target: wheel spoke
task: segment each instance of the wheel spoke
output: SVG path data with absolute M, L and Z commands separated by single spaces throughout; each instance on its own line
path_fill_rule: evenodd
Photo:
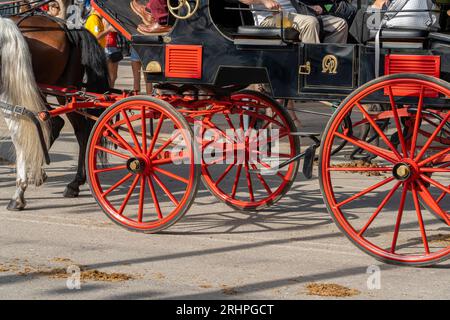
M 424 86 L 421 86 L 421 90 L 420 93 L 418 106 L 415 121 L 413 134 L 411 143 L 411 147 L 410 154 L 411 158 L 415 158 L 415 155 L 417 140 L 419 129 L 421 122 L 421 115 L 425 90 Z
M 390 191 L 380 204 L 376 210 L 372 215 L 368 221 L 360 231 L 357 235 L 362 236 L 372 223 L 385 206 L 392 197 L 402 183 L 403 182 L 397 182 L 393 189 L 390 190 Z
M 105 197 L 114 190 L 125 182 L 130 178 L 131 178 L 132 174 L 130 173 L 129 173 L 120 180 L 113 185 L 106 191 L 102 193 L 102 197 L 104 198 Z
M 151 154 L 155 145 L 164 120 L 164 116 L 162 113 L 158 122 L 157 127 L 153 135 L 150 146 L 147 152 L 147 156 L 150 157 Z M 155 156 L 154 154 L 153 156 Z
M 368 121 L 374 129 L 382 139 L 395 155 L 397 159 L 401 159 L 402 158 L 395 147 L 392 145 L 391 141 L 387 138 L 385 134 L 380 128 L 377 123 L 376 123 L 365 109 L 361 104 L 357 102 L 356 104 L 357 106 L 364 115 Z
M 418 164 L 421 168 L 422 167 L 431 162 L 438 159 L 443 156 L 448 154 L 449 152 L 450 154 L 450 147 L 449 147 L 445 149 L 424 160 Z
M 388 161 L 392 163 L 396 163 L 398 161 L 391 157 L 392 153 L 387 150 L 375 146 L 358 139 L 359 140 L 356 140 L 350 137 L 344 135 L 338 132 L 333 133 L 340 138 L 345 140 L 356 146 L 361 148 Z
M 335 205 L 336 208 L 339 208 L 363 196 L 370 192 L 371 192 L 381 187 L 394 180 L 395 179 L 394 177 L 390 177 L 378 183 L 367 188 L 353 196 Z
M 223 130 L 219 128 L 213 123 L 212 123 L 209 118 L 208 120 L 207 117 L 204 121 L 210 128 L 215 130 L 216 131 L 232 144 L 235 144 L 236 142 L 236 141 L 229 137 Z
M 150 156 L 150 159 L 154 159 L 155 158 L 168 146 L 181 134 L 180 131 L 178 131 L 162 145 L 152 154 L 151 153 L 150 149 L 147 154 Z
M 138 222 L 141 223 L 142 223 L 143 219 L 144 199 L 145 195 L 145 177 L 146 176 L 142 175 L 140 177 L 141 182 L 140 187 L 139 199 L 138 210 Z
M 236 130 L 228 114 L 224 114 L 224 116 L 228 124 L 233 131 L 237 131 Z
M 178 206 L 179 202 L 178 201 L 166 186 L 160 179 L 156 174 L 152 174 L 151 176 L 155 179 L 156 182 L 159 186 L 166 194 L 169 198 L 175 205 L 176 206 Z
M 102 146 L 97 145 L 96 144 L 95 149 L 111 154 L 120 158 L 128 160 L 131 157 L 113 150 L 111 150 Z
M 107 172 L 122 170 L 127 169 L 127 166 L 125 165 L 121 165 L 119 166 L 111 167 L 99 169 L 94 170 L 94 173 L 97 174 Z
M 271 166 L 260 159 L 257 159 L 257 162 L 266 168 L 271 169 L 273 168 Z M 285 180 L 285 176 L 283 175 L 279 172 L 277 172 L 277 176 L 281 178 L 283 180 Z
M 436 201 L 438 203 L 440 203 L 447 194 L 446 192 L 442 192 L 441 194 Z M 450 186 L 449 187 L 450 189 Z
M 442 168 L 438 167 L 434 168 L 425 167 L 420 169 L 420 172 L 425 173 L 450 173 L 450 168 Z
M 131 196 L 139 180 L 140 176 L 138 175 L 137 174 L 135 178 L 132 183 L 125 197 L 124 201 L 121 206 L 118 212 L 119 215 L 122 215 L 125 208 L 128 203 Z
M 403 215 L 405 202 L 408 190 L 409 184 L 407 181 L 403 186 L 402 194 L 401 196 L 398 213 L 397 216 L 396 223 L 394 231 L 393 238 L 391 246 L 391 253 L 395 253 L 398 237 L 401 224 L 402 217 Z
M 242 169 L 242 164 L 239 164 L 236 171 L 235 181 L 234 182 L 231 195 L 232 198 L 235 199 L 235 197 L 239 182 L 240 178 L 240 174 Z
M 446 223 L 450 226 L 450 221 L 449 214 L 444 211 L 434 199 L 430 193 L 427 187 L 419 180 L 416 181 L 419 185 L 419 189 L 418 193 L 419 195 L 423 200 L 430 208 L 432 210 L 437 214 L 444 219 Z
M 253 187 L 250 174 L 249 171 L 249 167 L 247 161 L 244 166 L 245 171 L 246 175 L 247 184 L 249 192 L 250 200 L 252 202 L 254 202 L 254 198 Z
M 136 157 L 138 157 L 138 155 L 134 149 L 120 136 L 120 134 L 108 124 L 105 124 L 105 126 L 119 141 L 126 149 Z
M 427 140 L 425 144 L 422 148 L 420 152 L 414 160 L 414 161 L 418 162 L 423 156 L 430 146 L 438 134 L 439 133 L 450 118 L 450 112 L 449 112 L 444 119 L 434 131 L 430 138 Z
M 151 179 L 151 176 L 147 176 L 147 183 L 150 190 L 151 194 L 157 213 L 159 219 L 163 219 L 163 216 L 160 207 L 159 203 L 155 190 L 153 183 Z
M 141 132 L 143 152 L 145 154 L 147 154 L 147 133 L 146 129 L 147 129 L 146 113 L 145 106 L 142 106 L 141 109 L 141 128 L 142 134 Z
M 222 173 L 220 177 L 216 180 L 215 184 L 217 187 L 220 183 L 231 170 L 235 165 L 235 163 L 233 163 L 229 165 L 226 170 Z
M 438 188 L 444 192 L 447 192 L 445 193 L 450 194 L 450 188 L 445 186 L 431 178 L 425 175 L 421 174 L 420 177 L 424 180 L 428 182 Z
M 270 124 L 273 123 L 277 116 L 276 112 L 274 115 L 266 120 L 268 122 L 262 127 L 262 131 L 263 130 L 267 129 Z
M 349 167 L 330 167 L 329 166 L 328 171 L 333 172 L 333 171 L 356 172 L 390 172 L 394 169 L 391 167 L 371 167 L 367 168 Z
M 171 178 L 184 183 L 187 184 L 189 184 L 189 180 L 175 174 L 166 170 L 162 169 L 158 167 L 153 167 L 153 170 Z
M 417 193 L 416 186 L 412 185 L 412 192 L 414 204 L 416 211 L 421 233 L 422 240 L 425 250 L 426 254 L 430 254 L 428 242 L 425 228 L 422 215 Z
M 394 119 L 396 127 L 400 142 L 402 150 L 404 157 L 408 157 L 407 147 L 406 144 L 398 113 L 391 85 L 388 88 L 389 97 L 392 110 L 394 115 Z
M 259 180 L 269 195 L 273 194 L 272 193 L 272 191 L 261 174 L 257 173 L 257 176 Z M 255 170 L 257 170 L 257 168 L 255 164 L 251 164 L 252 168 Z
M 134 130 L 129 119 L 128 115 L 126 114 L 126 110 L 121 110 L 121 112 L 125 120 L 126 124 L 128 128 L 128 132 L 129 132 L 131 136 L 136 148 L 138 149 L 141 154 L 142 152 L 142 150 L 137 138 Z

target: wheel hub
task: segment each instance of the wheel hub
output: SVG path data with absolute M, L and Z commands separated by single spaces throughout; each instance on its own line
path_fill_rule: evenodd
M 412 175 L 412 169 L 410 165 L 406 163 L 399 163 L 393 167 L 393 174 L 396 179 L 401 181 L 405 181 L 409 179 Z
M 144 160 L 139 158 L 130 158 L 127 162 L 127 169 L 131 172 L 135 174 L 139 174 L 143 172 L 144 172 L 146 165 Z

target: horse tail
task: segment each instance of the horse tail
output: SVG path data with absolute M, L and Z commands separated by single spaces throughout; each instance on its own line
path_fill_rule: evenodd
M 94 35 L 92 35 L 85 27 L 80 29 L 68 29 L 69 37 L 72 41 L 75 47 L 79 48 L 81 53 L 81 63 L 85 70 L 86 80 L 85 84 L 87 91 L 102 93 L 106 92 L 110 90 L 108 72 L 106 60 L 106 56 L 104 50 L 100 45 Z
M 0 70 L 0 100 L 10 104 L 23 106 L 32 112 L 36 113 L 46 110 L 45 105 L 34 77 L 30 52 L 27 44 L 19 29 L 12 20 L 0 17 Z M 16 148 L 16 157 L 25 163 L 30 179 L 37 185 L 42 184 L 43 176 L 42 166 L 44 162 L 44 154 L 42 150 L 41 144 L 34 125 L 30 120 L 23 118 L 19 118 L 14 115 L 6 115 L 0 112 L 0 115 L 4 117 L 7 123 L 13 143 Z M 50 130 L 48 122 L 42 122 L 41 124 L 47 145 L 49 140 Z

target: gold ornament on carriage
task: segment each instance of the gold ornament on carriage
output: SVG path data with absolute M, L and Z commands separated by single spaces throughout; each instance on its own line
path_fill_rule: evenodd
M 196 13 L 199 7 L 200 1 L 201 0 L 167 0 L 167 5 L 170 12 L 175 18 L 183 20 L 189 19 L 191 17 Z M 176 6 L 171 4 L 176 3 Z
M 336 74 L 337 73 L 338 61 L 335 55 L 327 55 L 323 58 L 322 65 L 322 73 Z

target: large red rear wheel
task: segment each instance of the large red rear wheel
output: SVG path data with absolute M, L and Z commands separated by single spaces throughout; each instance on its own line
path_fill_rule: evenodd
M 89 140 L 86 163 L 89 184 L 93 195 L 108 217 L 120 225 L 133 231 L 148 233 L 160 231 L 172 225 L 184 215 L 191 205 L 196 194 L 200 169 L 195 163 L 191 128 L 183 117 L 169 103 L 150 97 L 135 96 L 120 101 L 106 110 L 96 123 Z
M 208 189 L 219 199 L 235 209 L 245 211 L 259 210 L 276 202 L 290 189 L 298 171 L 299 160 L 291 163 L 272 175 L 261 175 L 258 170 L 273 167 L 297 155 L 300 151 L 300 145 L 299 138 L 290 134 L 296 131 L 295 126 L 287 112 L 274 100 L 260 93 L 252 91 L 242 91 L 231 96 L 231 106 L 227 110 L 208 115 L 203 118 L 202 167 L 202 178 Z
M 450 146 L 447 139 L 450 122 L 449 104 L 441 102 L 450 96 L 450 84 L 429 76 L 404 74 L 383 77 L 368 83 L 354 92 L 343 102 L 330 121 L 324 133 L 320 155 L 320 180 L 323 196 L 329 211 L 336 223 L 349 239 L 358 247 L 381 261 L 396 264 L 416 266 L 432 265 L 450 258 Z M 343 133 L 339 128 L 346 117 L 351 117 L 353 123 L 364 123 L 371 126 L 371 130 L 379 135 L 379 145 L 373 145 L 351 133 Z M 366 102 L 374 101 L 376 95 L 389 97 L 390 105 L 386 111 L 368 111 L 365 106 Z M 348 154 L 355 147 L 359 147 L 372 159 L 371 163 L 348 164 Z M 349 144 L 338 154 L 332 155 L 333 146 L 341 144 L 345 140 Z M 379 127 L 380 120 L 389 120 L 389 124 L 383 129 Z M 433 114 L 438 114 L 442 121 L 438 122 Z

